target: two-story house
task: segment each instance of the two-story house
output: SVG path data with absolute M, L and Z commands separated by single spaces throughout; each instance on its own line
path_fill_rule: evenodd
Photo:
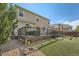
M 16 33 L 17 31 L 17 30 L 27 25 L 31 26 L 32 27 L 38 27 L 42 29 L 43 29 L 45 30 L 40 30 L 40 34 L 43 35 L 41 34 L 46 34 L 47 32 L 49 21 L 48 19 L 35 13 L 28 10 L 17 5 L 16 6 L 17 16 L 18 22 L 18 26 L 15 30 Z

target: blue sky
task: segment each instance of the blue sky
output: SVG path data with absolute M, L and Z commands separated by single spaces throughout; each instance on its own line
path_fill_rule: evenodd
M 79 19 L 79 4 L 76 3 L 72 4 L 74 3 L 67 4 L 69 3 L 61 3 L 63 4 L 59 3 L 27 3 L 29 4 L 22 3 L 18 3 L 20 4 L 16 4 L 31 11 L 43 16 L 49 19 L 50 19 L 50 23 L 53 24 L 64 23 L 64 22 L 68 23 L 66 22 L 71 22 Z

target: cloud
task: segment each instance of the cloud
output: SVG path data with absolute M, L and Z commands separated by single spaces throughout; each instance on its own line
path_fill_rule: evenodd
M 71 25 L 73 30 L 76 29 L 76 26 L 79 25 L 79 20 L 75 20 L 71 22 L 70 21 L 66 21 L 62 24 L 67 24 Z
M 59 23 L 63 24 L 63 22 L 67 21 L 64 19 L 60 20 L 62 21 L 58 20 L 57 23 L 61 24 Z

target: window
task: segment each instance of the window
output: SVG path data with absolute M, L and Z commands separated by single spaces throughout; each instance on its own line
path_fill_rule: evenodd
M 48 23 L 49 25 L 49 22 Z
M 36 20 L 39 21 L 39 19 Z
M 19 10 L 19 16 L 23 17 L 23 11 L 21 10 Z

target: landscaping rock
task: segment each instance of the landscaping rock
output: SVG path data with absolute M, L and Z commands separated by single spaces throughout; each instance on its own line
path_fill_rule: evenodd
M 16 49 L 8 50 L 10 51 L 4 52 L 3 51 L 2 56 L 20 56 L 20 51 L 17 47 Z

